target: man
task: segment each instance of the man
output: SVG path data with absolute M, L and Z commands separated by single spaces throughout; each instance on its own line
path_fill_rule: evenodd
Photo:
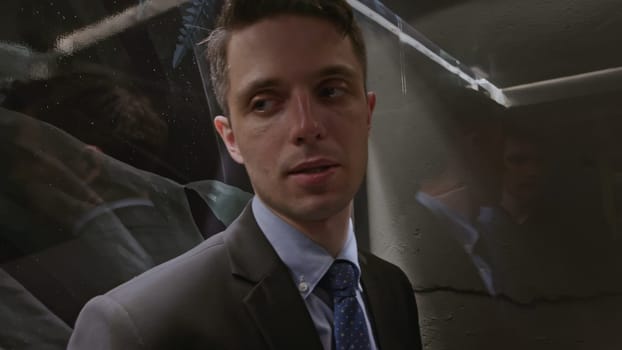
M 365 54 L 361 34 L 345 1 L 327 0 L 270 1 L 236 0 L 225 2 L 217 27 L 208 40 L 208 54 L 216 95 L 228 117 L 218 116 L 214 124 L 234 160 L 245 165 L 256 194 L 251 203 L 229 228 L 188 252 L 89 302 L 80 315 L 69 345 L 69 349 L 355 349 L 421 349 L 413 289 L 402 271 L 372 255 L 358 252 L 350 218 L 352 198 L 363 180 L 367 158 L 367 143 L 375 95 L 365 92 Z
M 515 223 L 522 224 L 529 220 L 529 217 L 537 210 L 538 202 L 542 200 L 542 194 L 545 171 L 542 147 L 536 139 L 523 131 L 518 130 L 514 130 L 505 138 L 503 161 L 504 166 L 503 181 L 503 190 L 501 202 L 501 206 L 505 209 Z
M 453 102 L 442 100 L 447 109 L 438 122 L 450 141 L 438 149 L 430 163 L 435 164 L 422 174 L 421 185 L 416 195 L 418 220 L 427 226 L 418 243 L 422 253 L 416 256 L 413 264 L 417 270 L 418 283 L 496 295 L 495 282 L 487 245 L 481 221 L 492 212 L 499 197 L 501 147 L 503 139 L 496 107 L 493 103 L 471 91 L 441 90 L 439 96 L 453 97 Z
M 12 111 L 0 107 L 0 163 L 7 167 L 0 177 L 0 294 L 0 324 L 7 325 L 0 330 L 0 348 L 25 348 L 27 343 L 34 348 L 66 348 L 73 325 L 81 309 L 88 300 L 113 288 L 154 266 L 181 254 L 200 243 L 203 237 L 194 224 L 184 189 L 188 189 L 196 194 L 206 207 L 211 208 L 218 219 L 228 224 L 232 213 L 239 214 L 251 195 L 236 188 L 213 180 L 198 181 L 184 186 L 154 174 L 144 172 L 112 159 L 52 126 Z
M 16 282 L 5 289 L 8 278 L 0 280 L 0 308 L 7 307 L 16 310 L 30 300 L 36 298 L 59 319 L 72 326 L 81 309 L 88 300 L 111 289 L 156 265 L 177 256 L 202 242 L 203 238 L 192 221 L 183 186 L 153 174 L 141 171 L 108 157 L 90 145 L 86 145 L 53 126 L 0 107 L 0 163 L 7 167 L 0 175 L 0 267 Z M 7 345 L 5 334 L 13 331 L 19 338 L 36 330 L 39 324 L 32 322 L 20 322 L 6 328 L 0 339 L 0 347 Z M 23 303 L 7 302 L 12 296 L 21 295 L 13 292 L 17 285 L 24 287 L 32 298 L 20 297 Z M 70 327 L 67 327 L 63 348 L 69 339 Z M 25 315 L 32 314 L 27 307 L 21 307 Z M 16 328 L 28 325 L 32 327 L 21 329 Z

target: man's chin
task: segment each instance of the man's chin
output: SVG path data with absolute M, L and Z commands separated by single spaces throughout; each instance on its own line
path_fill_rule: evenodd
M 346 201 L 342 200 L 338 201 L 332 200 L 311 199 L 299 203 L 289 208 L 289 216 L 294 220 L 298 221 L 315 222 L 326 221 L 344 212 L 344 210 L 349 210 L 349 205 L 350 201 Z

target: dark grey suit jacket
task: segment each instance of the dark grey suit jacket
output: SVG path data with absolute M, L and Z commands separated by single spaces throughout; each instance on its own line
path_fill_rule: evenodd
M 212 237 L 186 253 L 147 272 L 111 291 L 90 301 L 81 312 L 69 344 L 69 349 L 281 349 L 322 349 L 315 327 L 286 266 L 278 257 L 256 223 L 251 209 L 248 205 L 243 214 L 224 231 Z M 370 254 L 361 253 L 360 260 L 363 287 L 374 333 L 380 349 L 421 349 L 417 312 L 413 291 L 408 279 L 400 269 Z

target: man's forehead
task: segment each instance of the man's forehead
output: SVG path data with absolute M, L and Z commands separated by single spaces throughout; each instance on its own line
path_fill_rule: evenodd
M 358 69 L 359 63 L 350 40 L 338 30 L 336 26 L 329 21 L 309 16 L 289 15 L 281 15 L 265 19 L 246 27 L 238 29 L 232 32 L 227 49 L 228 70 L 234 69 L 253 70 L 256 65 L 272 66 L 282 64 L 288 66 L 283 68 L 301 67 L 306 63 L 320 64 L 324 63 L 328 66 L 344 66 L 347 71 L 350 67 Z M 330 69 L 324 67 L 320 69 Z
M 229 41 L 229 47 L 231 47 L 232 42 L 243 41 L 247 42 L 262 36 L 267 33 L 280 34 L 286 34 L 291 37 L 311 37 L 313 33 L 321 32 L 340 36 L 345 39 L 345 37 L 335 24 L 323 18 L 312 16 L 293 14 L 278 14 L 278 15 L 267 17 L 246 25 L 236 27 L 232 29 Z M 290 28 L 289 32 L 283 32 L 284 27 Z

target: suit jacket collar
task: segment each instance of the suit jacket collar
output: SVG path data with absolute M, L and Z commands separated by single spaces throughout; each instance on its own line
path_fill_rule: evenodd
M 361 282 L 363 286 L 364 294 L 364 301 L 366 305 L 367 312 L 378 349 L 390 349 L 383 336 L 383 331 L 387 324 L 388 323 L 383 321 L 391 319 L 391 315 L 386 312 L 390 311 L 383 307 L 383 288 L 377 288 L 383 285 L 374 280 L 374 276 L 368 271 L 368 262 L 366 256 L 359 253 L 359 262 L 361 269 Z
M 228 229 L 224 239 L 228 252 L 233 275 L 246 281 L 252 286 L 243 301 L 251 318 L 259 329 L 270 349 L 323 349 L 313 322 L 288 270 L 260 230 L 256 222 L 249 204 L 239 217 Z
M 395 301 L 393 292 L 387 290 L 386 276 L 386 270 L 380 269 L 378 264 L 370 261 L 374 259 L 379 259 L 367 253 L 359 253 L 359 258 L 362 273 L 361 278 L 364 291 L 364 299 L 370 320 L 371 327 L 376 341 L 377 348 L 381 350 L 394 350 L 404 349 L 404 343 L 400 336 L 409 336 L 406 334 L 400 334 L 397 338 L 395 332 L 396 322 L 400 322 L 405 321 L 404 317 L 396 315 L 396 311 L 401 305 Z

